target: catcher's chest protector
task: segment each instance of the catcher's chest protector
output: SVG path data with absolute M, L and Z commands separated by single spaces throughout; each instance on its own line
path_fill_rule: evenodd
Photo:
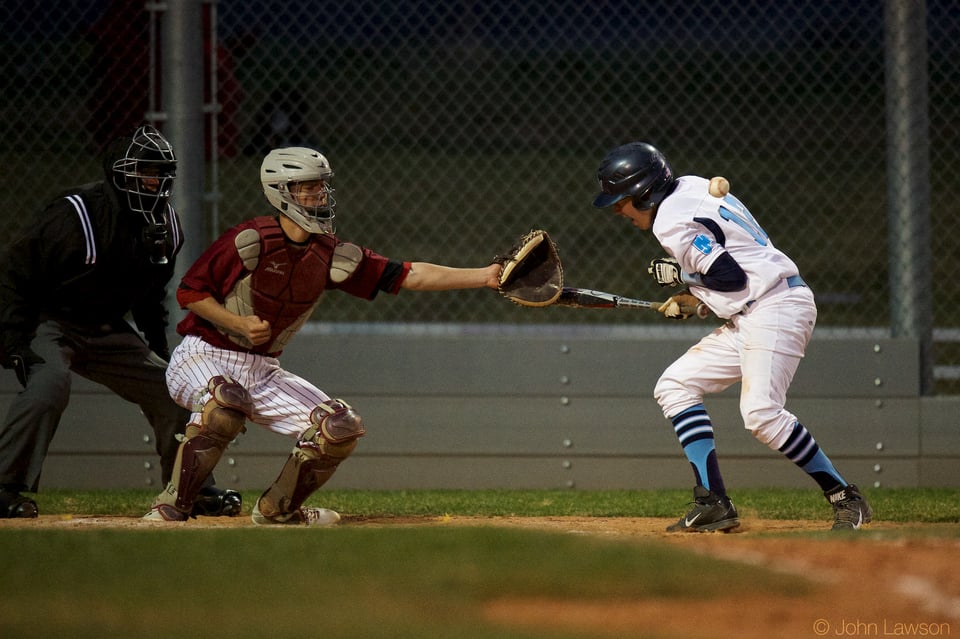
M 305 246 L 291 245 L 285 238 L 278 222 L 272 218 L 257 218 L 254 222 L 257 227 L 244 230 L 235 239 L 238 252 L 250 274 L 240 280 L 224 302 L 229 310 L 241 315 L 255 314 L 272 325 L 274 340 L 255 347 L 242 336 L 228 335 L 232 341 L 255 352 L 274 353 L 280 352 L 289 340 L 309 317 L 324 291 L 336 242 L 331 235 L 313 235 Z

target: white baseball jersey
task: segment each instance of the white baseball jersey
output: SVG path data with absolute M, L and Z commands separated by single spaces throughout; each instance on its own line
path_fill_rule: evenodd
M 679 177 L 677 188 L 659 205 L 652 231 L 668 254 L 676 258 L 685 273 L 706 273 L 721 253 L 728 252 L 747 274 L 747 286 L 740 291 L 722 292 L 695 285 L 690 286 L 691 292 L 700 299 L 720 318 L 728 319 L 744 310 L 750 302 L 758 299 L 781 283 L 785 278 L 798 275 L 799 269 L 788 256 L 777 249 L 746 207 L 732 193 L 720 198 L 711 196 L 708 191 L 709 180 L 696 176 Z

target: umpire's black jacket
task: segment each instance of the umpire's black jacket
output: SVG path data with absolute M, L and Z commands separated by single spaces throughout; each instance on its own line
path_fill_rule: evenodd
M 108 157 L 103 164 L 109 179 L 69 189 L 46 206 L 38 220 L 30 222 L 15 240 L 0 254 L 0 360 L 28 347 L 40 322 L 55 320 L 82 332 L 100 333 L 131 329 L 124 318 L 129 312 L 153 351 L 167 358 L 165 290 L 175 268 L 175 258 L 184 241 L 178 217 L 169 204 L 167 211 L 166 264 L 152 264 L 144 242 L 145 219 L 142 214 L 128 210 L 125 195 L 110 183 L 112 160 Z

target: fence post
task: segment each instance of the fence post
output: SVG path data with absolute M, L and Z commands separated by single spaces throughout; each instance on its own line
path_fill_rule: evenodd
M 178 156 L 178 169 L 172 200 L 180 216 L 186 238 L 171 285 L 174 289 L 188 268 L 210 243 L 210 234 L 203 196 L 205 169 L 204 148 L 203 77 L 203 61 L 201 0 L 177 0 L 166 3 L 166 14 L 163 21 L 162 92 L 167 121 L 166 130 Z M 171 322 L 182 314 L 175 302 L 170 302 Z
M 930 224 L 930 155 L 928 103 L 926 0 L 887 0 L 885 7 L 885 47 L 887 139 L 887 175 L 891 325 L 892 337 L 915 337 L 920 343 L 921 394 L 927 395 L 933 393 L 933 364 L 932 341 L 933 325 Z

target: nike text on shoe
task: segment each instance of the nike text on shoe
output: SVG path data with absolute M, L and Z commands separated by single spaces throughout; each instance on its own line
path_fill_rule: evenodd
M 667 532 L 699 532 L 728 531 L 737 528 L 740 524 L 737 512 L 731 500 L 727 497 L 722 497 L 701 486 L 695 486 L 694 491 L 694 507 L 676 523 L 667 527 Z
M 301 508 L 296 511 L 272 517 L 268 517 L 260 513 L 259 502 L 254 506 L 251 518 L 255 525 L 297 525 L 315 527 L 333 526 L 340 522 L 340 515 L 335 511 L 324 508 Z
M 851 484 L 825 493 L 824 494 L 833 509 L 835 519 L 831 530 L 859 530 L 862 524 L 869 523 L 872 519 L 872 509 L 866 499 L 860 492 L 857 486 Z

